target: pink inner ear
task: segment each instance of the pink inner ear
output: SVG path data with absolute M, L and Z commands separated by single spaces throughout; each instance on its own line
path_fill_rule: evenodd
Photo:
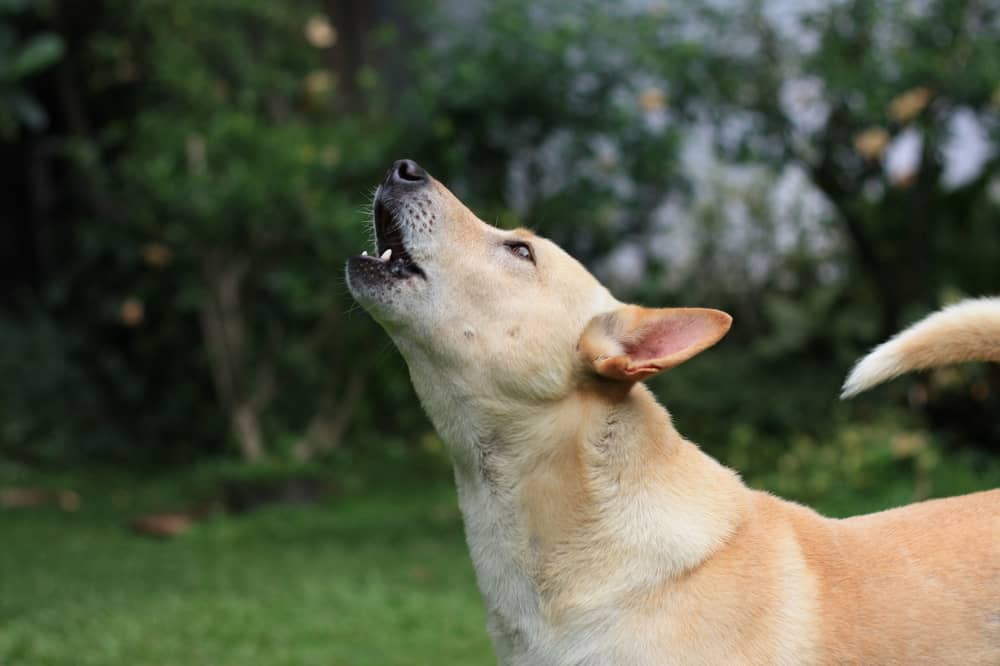
M 705 324 L 696 317 L 687 316 L 661 318 L 642 327 L 637 338 L 625 345 L 626 352 L 633 362 L 638 362 L 668 357 L 703 342 L 708 334 Z

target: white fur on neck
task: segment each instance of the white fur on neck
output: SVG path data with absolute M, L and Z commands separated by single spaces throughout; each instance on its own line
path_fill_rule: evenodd
M 413 376 L 423 403 L 455 458 L 456 481 L 469 549 L 487 612 L 489 630 L 500 664 L 573 664 L 640 663 L 619 611 L 626 597 L 639 594 L 699 565 L 727 539 L 743 511 L 743 487 L 736 475 L 682 440 L 672 427 L 668 415 L 643 386 L 636 386 L 626 404 L 617 408 L 616 432 L 605 433 L 608 413 L 595 414 L 593 421 L 582 422 L 574 400 L 567 401 L 567 413 L 560 418 L 550 404 L 539 415 L 525 411 L 518 420 L 499 419 L 470 396 L 456 396 L 457 384 Z M 551 451 L 582 430 L 587 487 L 598 510 L 597 520 L 566 547 L 554 566 L 564 574 L 549 578 L 556 588 L 543 594 L 536 576 L 543 564 L 518 492 L 541 461 L 519 454 L 526 451 Z M 480 465 L 484 438 L 500 437 L 495 429 L 498 419 L 509 423 L 504 442 L 485 442 L 505 451 L 498 478 L 488 479 Z M 554 596 L 567 611 L 554 618 L 551 605 Z M 702 494 L 694 489 L 706 483 L 720 492 Z M 664 461 L 654 447 L 674 447 Z M 684 465 L 684 475 L 670 469 L 671 461 Z M 415 376 L 422 372 L 411 362 Z

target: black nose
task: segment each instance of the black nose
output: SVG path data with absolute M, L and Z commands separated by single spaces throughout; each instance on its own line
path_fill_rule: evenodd
M 395 162 L 386 175 L 384 181 L 386 184 L 413 185 L 419 185 L 428 182 L 430 178 L 426 171 L 414 161 L 409 159 L 403 159 Z

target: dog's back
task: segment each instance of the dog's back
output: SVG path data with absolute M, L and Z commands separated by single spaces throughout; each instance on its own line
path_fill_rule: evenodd
M 801 542 L 820 585 L 833 593 L 820 596 L 823 601 L 824 652 L 836 663 L 957 664 L 1000 664 L 1000 489 L 961 496 L 927 501 L 875 514 L 836 521 L 830 538 L 816 542 L 805 539 Z
M 885 646 L 895 644 L 898 663 L 1000 663 L 1000 489 L 957 497 L 922 502 L 889 511 L 839 521 L 836 543 L 843 553 L 868 563 L 861 569 L 849 566 L 830 567 L 829 580 L 843 588 L 857 587 L 853 605 L 828 608 L 837 637 L 829 648 L 847 661 L 885 659 Z M 1000 297 L 967 300 L 932 314 L 883 343 L 858 362 L 844 384 L 843 397 L 849 397 L 906 372 L 968 361 L 1000 361 Z M 837 554 L 814 554 L 812 562 L 836 560 Z M 864 579 L 842 578 L 843 572 L 864 572 Z M 904 622 L 887 621 L 892 615 L 909 619 Z M 919 626 L 919 637 L 907 630 Z

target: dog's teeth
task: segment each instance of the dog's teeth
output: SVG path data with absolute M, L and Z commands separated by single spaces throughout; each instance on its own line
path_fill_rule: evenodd
M 386 250 L 385 251 L 380 257 L 382 261 L 387 261 L 391 258 L 392 252 L 391 248 Z
M 363 250 L 361 254 L 361 256 L 368 256 L 368 254 L 366 250 Z

